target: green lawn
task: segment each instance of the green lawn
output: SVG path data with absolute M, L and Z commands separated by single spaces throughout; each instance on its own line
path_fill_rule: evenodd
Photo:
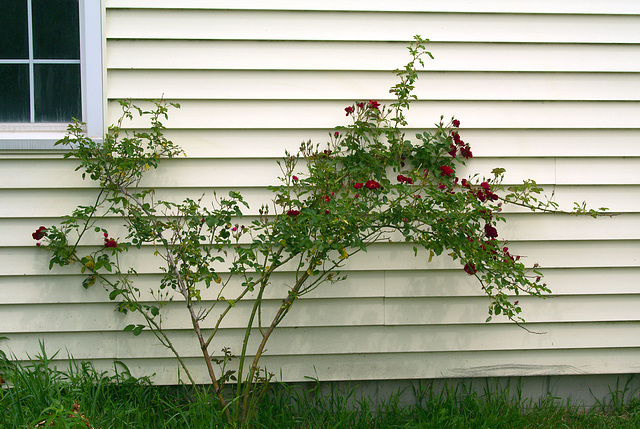
M 260 406 L 252 426 L 258 428 L 439 428 L 640 428 L 640 398 L 624 401 L 618 398 L 630 394 L 614 396 L 615 400 L 604 403 L 587 412 L 549 398 L 536 402 L 515 398 L 508 390 L 488 387 L 483 393 L 466 393 L 464 388 L 435 391 L 429 387 L 415 388 L 410 392 L 416 399 L 410 406 L 400 405 L 400 394 L 394 395 L 382 404 L 373 405 L 371 401 L 360 397 L 356 389 L 339 393 L 335 391 L 321 394 L 318 388 L 302 389 L 276 384 Z M 154 386 L 145 379 L 134 379 L 122 366 L 116 375 L 99 374 L 87 363 L 73 363 L 64 371 L 53 369 L 49 358 L 42 353 L 28 364 L 15 364 L 0 356 L 0 374 L 4 380 L 0 396 L 0 428 L 170 428 L 217 428 L 226 426 L 213 394 L 205 389 L 195 390 L 186 386 L 176 387 Z

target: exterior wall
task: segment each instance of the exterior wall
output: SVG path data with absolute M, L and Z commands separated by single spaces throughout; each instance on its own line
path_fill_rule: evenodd
M 388 89 L 394 82 L 392 70 L 408 62 L 406 47 L 415 33 L 430 38 L 434 61 L 428 61 L 416 89 L 419 98 L 408 113 L 414 130 L 428 129 L 442 115 L 461 119 L 463 139 L 470 142 L 475 156 L 466 171 L 486 173 L 496 166 L 506 167 L 508 183 L 532 177 L 569 209 L 574 201 L 587 200 L 592 207 L 610 207 L 617 216 L 599 220 L 512 211 L 500 232 L 516 252 L 541 265 L 554 295 L 546 300 L 521 298 L 528 329 L 546 333 L 533 335 L 499 318 L 486 325 L 486 300 L 472 279 L 445 257 L 428 264 L 425 254 L 414 259 L 411 246 L 383 243 L 348 262 L 349 280 L 325 287 L 299 302 L 272 339 L 263 363 L 287 381 L 303 381 L 307 375 L 327 380 L 638 373 L 640 312 L 640 9 L 635 2 L 541 1 L 526 5 L 508 1 L 446 2 L 349 2 L 251 2 L 107 0 L 105 15 L 107 123 L 118 118 L 117 98 L 165 99 L 181 102 L 182 109 L 171 112 L 168 135 L 185 149 L 189 158 L 166 161 L 147 181 L 163 199 L 179 199 L 235 189 L 242 191 L 255 214 L 261 202 L 269 201 L 266 185 L 276 183 L 276 160 L 308 138 L 321 142 L 333 126 L 347 123 L 342 109 L 356 99 L 389 101 Z M 47 270 L 47 254 L 37 251 L 29 234 L 40 225 L 52 224 L 80 203 L 89 203 L 95 192 L 56 151 L 0 151 L 0 336 L 9 336 L 8 346 L 20 357 L 37 352 L 38 338 L 44 338 L 49 350 L 66 349 L 77 359 L 93 359 L 99 366 L 110 367 L 113 359 L 124 361 L 136 374 L 155 374 L 158 383 L 173 383 L 179 376 L 176 363 L 148 332 L 136 338 L 120 330 L 132 320 L 116 312 L 99 286 L 84 291 L 74 270 Z M 177 311 L 166 318 L 176 344 L 186 350 L 201 382 L 208 381 L 187 321 Z M 226 345 L 238 351 L 243 317 L 228 320 L 216 351 Z M 157 269 L 148 252 L 140 257 L 140 290 L 157 280 Z M 279 306 L 275 290 L 266 307 Z

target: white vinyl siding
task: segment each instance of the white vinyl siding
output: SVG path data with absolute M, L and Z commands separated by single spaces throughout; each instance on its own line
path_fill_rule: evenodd
M 177 200 L 240 190 L 251 205 L 250 216 L 271 196 L 266 187 L 277 182 L 277 160 L 308 138 L 321 143 L 334 125 L 348 124 L 343 109 L 355 99 L 390 101 L 388 89 L 395 81 L 392 71 L 408 62 L 406 47 L 416 33 L 433 40 L 428 46 L 436 60 L 426 60 L 416 90 L 419 98 L 408 113 L 411 134 L 432 127 L 442 114 L 462 121 L 461 136 L 470 143 L 475 157 L 462 172 L 487 174 L 494 166 L 507 168 L 507 184 L 533 178 L 569 210 L 574 200 L 611 208 L 617 216 L 597 219 L 530 213 L 512 207 L 505 212 L 510 224 L 499 226 L 500 236 L 530 264 L 540 262 L 553 295 L 545 300 L 520 298 L 528 328 L 545 335 L 533 335 L 498 317 L 486 325 L 487 302 L 476 283 L 446 256 L 427 263 L 428 255 L 414 256 L 409 244 L 378 244 L 348 261 L 348 281 L 326 286 L 298 302 L 270 342 L 264 364 L 288 381 L 303 381 L 307 375 L 326 380 L 629 373 L 639 371 L 640 325 L 640 8 L 635 1 L 516 2 L 501 0 L 434 2 L 395 1 L 311 2 L 106 0 L 105 25 L 106 121 L 111 124 L 119 115 L 117 99 L 143 100 L 164 97 L 183 106 L 170 112 L 167 135 L 186 150 L 188 157 L 164 161 L 142 184 L 156 187 L 158 198 Z M 37 349 L 37 340 L 44 337 L 50 350 L 67 349 L 76 357 L 91 359 L 105 369 L 113 358 L 124 361 L 137 374 L 156 373 L 155 382 L 176 383 L 178 365 L 147 331 L 137 338 L 120 330 L 135 319 L 117 313 L 98 285 L 83 291 L 80 276 L 71 269 L 48 271 L 47 254 L 35 248 L 30 233 L 93 199 L 93 185 L 74 172 L 75 163 L 56 154 L 16 152 L 0 154 L 0 335 L 11 337 L 7 345 L 20 356 Z M 166 324 L 202 383 L 208 381 L 187 321 L 176 302 L 169 307 Z M 129 257 L 139 263 L 139 288 L 144 291 L 158 282 L 158 269 L 150 248 Z M 225 324 L 213 353 L 226 345 L 238 350 L 245 304 Z M 277 281 L 267 293 L 266 311 L 278 307 L 282 284 Z M 109 232 L 123 234 L 115 220 L 110 220 Z M 285 283 L 290 273 L 281 273 L 275 279 Z

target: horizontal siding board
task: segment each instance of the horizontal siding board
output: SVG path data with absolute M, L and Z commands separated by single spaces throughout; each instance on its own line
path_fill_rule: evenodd
M 333 299 L 309 299 L 299 301 L 279 326 L 285 327 L 373 326 L 420 325 L 452 325 L 483 324 L 487 316 L 488 297 L 436 297 Z M 10 305 L 2 307 L 4 317 L 0 323 L 0 333 L 113 331 L 122 329 L 129 324 L 143 322 L 136 314 L 126 315 L 118 313 L 113 303 L 79 304 L 57 304 L 24 305 Z M 517 297 L 527 323 L 592 322 L 638 322 L 640 318 L 637 308 L 640 303 L 640 294 L 630 295 L 607 295 L 555 296 L 544 300 L 526 296 Z M 187 312 L 180 303 L 169 303 L 163 309 L 162 325 L 165 330 L 190 329 L 191 325 Z M 251 311 L 252 302 L 238 302 L 221 323 L 221 328 L 243 328 Z M 281 300 L 267 301 L 262 303 L 262 319 L 266 327 L 281 304 Z M 216 316 L 225 308 L 220 306 L 202 324 L 202 330 L 212 329 L 216 322 Z M 495 316 L 490 323 L 511 325 L 508 319 L 502 316 Z
M 566 215 L 525 214 L 505 214 L 507 222 L 498 224 L 498 229 L 501 238 L 511 241 L 572 240 L 640 240 L 640 214 L 621 214 L 611 217 L 594 219 L 589 216 L 574 217 Z M 48 222 L 27 218 L 3 220 L 3 225 L 14 233 L 9 236 L 0 236 L 0 247 L 9 246 L 33 246 L 35 243 L 30 234 L 41 224 Z M 117 218 L 111 218 L 99 223 L 108 230 L 110 235 L 114 237 L 125 237 L 127 232 L 123 225 L 123 221 Z M 86 235 L 84 245 L 101 245 L 103 241 L 102 233 L 95 233 Z M 254 218 L 242 218 L 238 223 L 246 225 L 250 224 Z M 393 239 L 402 240 L 402 236 L 393 234 Z M 245 238 L 241 243 L 247 243 L 249 239 Z
M 465 126 L 465 119 L 458 116 L 462 120 L 461 137 L 470 144 L 475 158 L 556 157 L 640 157 L 640 129 L 471 129 Z M 325 144 L 328 140 L 330 129 L 171 129 L 165 131 L 165 136 L 183 148 L 188 158 L 203 158 L 244 159 L 261 158 L 282 159 L 286 150 L 296 154 L 302 140 Z M 3 159 L 58 159 L 61 153 L 51 154 L 26 152 L 21 155 L 7 156 Z M 414 139 L 417 132 L 429 131 L 438 118 L 429 118 L 432 123 L 424 123 L 425 128 L 410 128 L 405 131 L 408 138 Z M 335 111 L 332 116 L 338 123 L 342 118 L 337 119 Z
M 527 328 L 545 334 L 535 335 L 512 324 L 497 324 L 418 326 L 388 326 L 293 328 L 283 328 L 274 332 L 264 356 L 276 356 L 283 355 L 298 356 L 323 354 L 340 355 L 364 353 L 383 353 L 389 351 L 396 353 L 442 352 L 501 351 L 570 349 L 640 348 L 640 331 L 636 322 L 611 322 L 607 323 L 567 323 L 527 324 Z M 116 359 L 173 358 L 171 351 L 158 344 L 156 338 L 147 330 L 138 336 L 119 332 L 98 332 L 87 335 L 62 332 L 49 335 L 48 352 L 52 355 L 62 344 L 78 359 L 90 359 L 111 358 Z M 194 333 L 187 331 L 169 331 L 174 346 L 183 352 L 182 356 L 186 358 L 199 358 L 200 351 Z M 230 348 L 233 354 L 238 354 L 242 347 L 243 330 L 219 330 L 219 336 L 210 348 L 212 354 L 217 355 L 223 345 Z M 37 343 L 37 336 L 32 334 L 10 337 L 11 350 L 21 351 L 29 348 L 31 344 Z M 251 336 L 248 348 L 252 350 L 257 347 L 261 335 L 256 330 Z M 21 353 L 16 357 L 24 359 L 25 355 Z M 610 334 L 613 329 L 617 335 Z
M 414 297 L 476 297 L 484 295 L 477 280 L 458 269 L 443 270 L 400 270 L 383 272 L 359 271 L 349 271 L 346 280 L 335 284 L 325 284 L 300 299 L 341 298 L 366 298 L 387 297 L 391 298 Z M 3 305 L 26 304 L 55 304 L 104 303 L 107 299 L 107 291 L 97 285 L 86 290 L 80 286 L 85 275 L 0 276 L 0 301 Z M 551 296 L 594 295 L 627 295 L 640 294 L 637 283 L 640 267 L 625 268 L 606 268 L 542 269 L 544 278 L 552 292 Z M 286 296 L 292 274 L 277 274 L 271 277 L 271 286 L 264 291 L 265 299 L 276 300 Z M 161 277 L 157 275 L 142 275 L 133 281 L 140 290 L 144 301 L 153 301 L 149 290 L 158 287 Z M 233 279 L 224 291 L 226 297 L 237 297 L 242 290 L 238 279 Z M 206 288 L 201 291 L 202 300 L 216 300 L 219 290 L 215 288 Z M 247 298 L 253 297 L 256 293 L 248 293 Z M 174 300 L 181 301 L 179 295 Z
M 458 177 L 467 177 L 477 173 L 481 176 L 491 177 L 492 168 L 501 167 L 506 169 L 504 184 L 519 184 L 525 179 L 533 179 L 540 184 L 578 185 L 583 184 L 636 185 L 640 184 L 640 158 L 604 158 L 565 160 L 558 160 L 551 158 L 526 159 L 522 158 L 504 158 L 498 161 L 488 158 L 475 159 L 464 166 L 460 166 L 457 170 Z M 279 184 L 277 177 L 280 173 L 278 166 L 272 159 L 256 159 L 247 164 L 244 160 L 202 159 L 180 159 L 165 160 L 161 169 L 149 172 L 141 182 L 141 186 L 160 187 L 192 187 L 201 186 L 209 189 L 223 187 L 229 188 L 262 187 Z M 5 189 L 52 188 L 87 188 L 95 186 L 91 181 L 82 179 L 79 173 L 73 171 L 75 164 L 71 161 L 62 162 L 57 160 L 0 160 L 0 182 Z M 30 167 L 39 167 L 38 173 L 25 177 L 24 170 Z M 51 180 L 52 174 L 56 181 Z
M 640 275 L 640 266 L 630 268 L 609 268 L 541 269 L 552 296 L 561 295 L 616 295 L 620 294 L 631 295 L 639 293 L 640 289 L 637 284 L 637 280 Z M 477 280 L 459 270 L 442 270 L 388 271 L 384 272 L 385 286 L 384 295 L 390 298 L 429 297 L 484 296 Z M 347 285 L 357 281 L 357 273 L 349 274 Z M 606 288 L 601 287 L 606 284 Z
M 122 330 L 126 325 L 134 323 L 145 323 L 137 314 L 125 315 L 117 312 L 114 303 L 76 304 L 53 304 L 3 306 L 3 317 L 0 321 L 0 332 L 7 333 L 36 332 L 77 332 Z M 358 299 L 329 299 L 300 301 L 295 310 L 289 313 L 279 326 L 284 327 L 325 326 L 367 326 L 384 324 L 384 298 L 360 298 Z M 167 304 L 163 309 L 162 325 L 164 329 L 191 329 L 191 323 L 187 312 L 181 304 L 176 302 Z M 252 309 L 252 301 L 237 302 L 233 310 L 229 312 L 219 327 L 223 328 L 244 328 Z M 266 326 L 281 305 L 281 300 L 265 300 L 262 305 L 262 318 Z M 215 325 L 217 319 L 216 315 L 226 308 L 220 304 L 201 325 L 203 330 L 212 329 Z M 195 305 L 196 312 L 201 307 Z
M 640 295 L 607 295 L 605 296 L 556 296 L 542 300 L 537 298 L 522 296 L 516 298 L 522 308 L 525 320 L 529 323 L 551 322 L 608 321 L 640 321 L 640 313 L 636 310 L 640 300 Z M 483 297 L 477 298 L 387 298 L 385 302 L 385 325 L 405 325 L 475 323 L 485 320 L 487 316 L 488 299 Z M 504 321 L 502 317 L 494 316 L 494 320 L 499 323 Z
M 563 129 L 468 129 L 462 121 L 461 137 L 471 145 L 475 158 L 484 157 L 585 157 L 640 157 L 640 129 L 617 129 L 595 130 Z M 238 129 L 232 130 L 180 129 L 166 131 L 166 136 L 184 149 L 188 158 L 270 158 L 281 159 L 286 150 L 292 153 L 296 153 L 302 141 L 311 140 L 318 143 L 324 143 L 328 141 L 329 130 L 270 129 L 248 130 Z M 414 139 L 416 133 L 425 130 L 412 128 L 406 131 L 407 138 Z
M 528 266 L 538 262 L 542 268 L 640 267 L 640 241 L 634 240 L 619 241 L 613 240 L 599 240 L 597 241 L 547 241 L 513 242 L 509 245 L 511 253 L 526 256 L 525 261 Z M 414 258 L 412 245 L 404 243 L 380 243 L 371 245 L 366 253 L 360 252 L 346 261 L 343 270 L 347 272 L 351 270 L 359 271 L 364 270 L 378 271 L 389 270 L 434 269 L 457 269 L 460 265 L 447 256 L 435 258 L 431 263 L 427 263 L 428 256 L 423 250 Z M 45 275 L 48 271 L 48 254 L 44 251 L 37 251 L 33 248 L 0 247 L 0 275 L 8 276 L 23 275 Z M 161 265 L 161 261 L 153 257 L 153 248 L 144 248 L 138 251 L 129 253 L 121 257 L 121 263 L 133 266 L 142 274 L 159 272 L 157 267 Z M 53 268 L 55 274 L 75 274 L 73 267 Z M 294 269 L 292 264 L 282 266 L 281 272 Z M 224 266 L 213 265 L 214 269 L 224 272 Z M 89 247 L 86 252 L 96 249 Z
M 371 99 L 389 99 L 389 89 L 398 80 L 389 72 L 363 72 L 356 75 L 344 72 L 329 71 L 325 72 L 260 71 L 158 70 L 137 70 L 113 70 L 108 74 L 107 97 L 111 99 L 135 98 L 140 99 L 166 98 L 171 99 L 242 100 L 345 100 L 362 98 Z M 462 72 L 454 73 L 432 72 L 421 72 L 414 93 L 422 100 L 499 100 L 616 101 L 640 100 L 640 79 L 634 73 L 544 73 Z
M 166 0 L 159 2 L 152 0 L 106 0 L 106 8 L 182 9 L 261 10 L 346 11 L 401 12 L 409 11 L 414 12 L 433 11 L 446 12 L 491 13 L 508 13 L 577 14 L 640 14 L 640 6 L 633 0 L 612 0 L 605 3 L 598 0 L 567 0 L 560 2 L 553 0 L 541 0 L 534 2 L 515 2 L 508 0 L 478 0 L 471 2 L 464 0 L 450 0 L 446 2 L 431 0 L 425 0 L 418 2 L 414 0 L 399 0 L 392 2 L 381 0 L 354 1 L 346 2 L 339 0 L 309 1 L 303 2 L 292 0 L 280 0 L 265 2 L 261 0 L 217 0 L 214 5 L 210 0 Z
M 5 202 L 0 208 L 0 219 L 31 219 L 33 227 L 57 222 L 56 217 L 70 214 L 78 205 L 93 204 L 96 194 L 96 190 L 88 187 L 83 189 L 74 188 L 40 189 L 35 188 L 25 189 L 0 189 L 0 200 Z M 631 215 L 640 212 L 640 186 L 626 185 L 575 186 L 560 185 L 556 186 L 543 186 L 544 194 L 549 195 L 555 190 L 554 200 L 559 203 L 561 209 L 572 210 L 575 202 L 587 201 L 590 208 L 608 207 L 612 213 L 627 213 Z M 158 188 L 155 194 L 157 199 L 178 202 L 188 198 L 196 200 L 202 197 L 205 206 L 213 203 L 213 188 L 202 183 L 200 187 Z M 244 208 L 243 213 L 248 216 L 257 216 L 261 205 L 272 200 L 273 194 L 265 188 L 244 188 L 239 190 L 250 206 L 249 210 Z M 528 210 L 514 206 L 505 206 L 504 213 L 528 213 Z M 217 195 L 226 196 L 230 190 L 238 190 L 237 186 L 230 188 L 215 188 Z M 597 228 L 606 228 L 610 221 L 605 219 L 602 225 L 598 224 Z M 55 199 L 56 203 L 53 207 L 47 198 Z M 495 166 L 505 165 L 496 161 Z M 15 240 L 8 236 L 6 240 Z M 620 222 L 615 218 L 612 222 Z
M 408 121 L 415 127 L 432 127 L 442 114 L 445 118 L 458 117 L 468 128 L 516 128 L 603 129 L 616 128 L 623 124 L 625 128 L 638 129 L 640 125 L 635 119 L 640 113 L 640 103 L 608 101 L 597 102 L 567 101 L 548 102 L 540 101 L 416 101 L 406 115 Z M 181 108 L 173 110 L 164 124 L 170 128 L 204 128 L 217 129 L 252 128 L 256 129 L 293 128 L 307 129 L 312 128 L 328 129 L 340 125 L 349 125 L 349 120 L 344 113 L 344 107 L 352 104 L 352 100 L 334 101 L 275 100 L 271 101 L 227 100 L 172 100 L 181 103 Z M 115 123 L 121 114 L 112 101 L 109 106 L 108 123 Z M 143 118 L 134 118 L 129 127 L 148 127 Z
M 107 69 L 186 69 L 235 70 L 333 70 L 356 71 L 393 71 L 409 61 L 405 42 L 330 42 L 222 41 L 150 40 L 110 40 L 107 45 L 106 62 Z M 640 45 L 564 44 L 435 43 L 428 46 L 436 59 L 425 61 L 425 69 L 435 71 L 491 71 L 510 72 L 514 71 L 541 72 L 640 72 Z
M 428 38 L 435 42 L 517 42 L 592 43 L 640 43 L 640 16 L 575 15 L 567 16 L 532 14 L 508 15 L 500 14 L 436 13 L 375 13 L 357 12 L 346 14 L 341 12 L 284 11 L 195 10 L 182 9 L 114 9 L 108 11 L 105 34 L 108 39 L 180 39 L 203 40 L 290 40 L 351 41 L 355 40 L 378 41 L 401 41 L 407 43 L 416 35 L 428 29 Z
M 85 290 L 81 285 L 84 275 L 59 275 L 0 277 L 0 305 L 8 304 L 87 303 L 102 303 L 107 301 L 107 292 L 100 284 Z M 375 272 L 349 272 L 349 280 L 333 284 L 326 284 L 307 295 L 303 295 L 300 299 L 339 298 L 376 298 L 383 297 L 385 293 L 385 276 Z M 270 279 L 270 286 L 266 288 L 263 295 L 265 299 L 274 300 L 285 298 L 296 276 L 291 273 L 275 273 Z M 142 301 L 155 301 L 149 290 L 157 290 L 162 276 L 150 274 L 137 277 L 132 281 L 140 291 Z M 244 291 L 239 276 L 230 280 L 222 295 L 232 300 Z M 210 301 L 217 299 L 220 289 L 216 287 L 205 288 L 202 284 L 201 299 Z M 173 296 L 175 301 L 183 302 L 184 298 L 176 292 Z M 258 290 L 247 294 L 246 299 L 254 299 Z M 15 294 L 16 290 L 20 290 L 21 294 Z M 466 280 L 461 275 L 456 277 Z
M 639 348 L 613 348 L 609 349 L 548 350 L 467 352 L 451 353 L 446 352 L 358 354 L 298 356 L 265 356 L 260 364 L 277 375 L 278 380 L 283 382 L 308 381 L 308 377 L 324 381 L 442 378 L 473 377 L 524 376 L 594 374 L 622 374 L 640 372 L 640 366 L 637 359 Z M 135 376 L 154 374 L 152 381 L 162 384 L 177 384 L 180 372 L 174 359 L 127 359 L 123 361 Z M 187 365 L 193 369 L 192 373 L 199 382 L 208 383 L 208 378 L 205 367 L 200 359 L 186 359 Z M 108 370 L 113 368 L 113 362 L 109 360 L 96 361 L 97 370 Z

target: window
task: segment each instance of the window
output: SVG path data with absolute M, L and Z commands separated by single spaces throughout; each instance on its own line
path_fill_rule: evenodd
M 103 131 L 101 37 L 100 1 L 92 0 L 0 0 L 0 149 L 52 148 L 54 142 L 63 136 L 67 124 L 76 118 L 87 123 L 87 132 L 91 138 L 101 138 Z

